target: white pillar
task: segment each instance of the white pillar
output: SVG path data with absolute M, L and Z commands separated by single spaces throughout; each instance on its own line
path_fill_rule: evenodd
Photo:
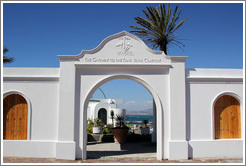
M 171 57 L 172 65 L 172 69 L 171 67 L 169 72 L 170 82 L 169 87 L 170 93 L 170 123 L 169 121 L 170 127 L 169 152 L 169 159 L 175 160 L 176 159 L 187 159 L 188 157 L 188 143 L 186 140 L 186 89 L 185 68 L 185 63 L 186 57 L 182 58 Z
M 74 160 L 75 158 L 75 150 L 74 131 L 74 115 L 75 111 L 74 107 L 75 103 L 75 99 L 74 95 L 75 91 L 75 68 L 73 63 L 71 62 L 61 62 L 60 65 L 60 92 L 59 97 L 58 128 L 58 140 L 56 144 L 56 158 L 59 159 L 70 159 Z

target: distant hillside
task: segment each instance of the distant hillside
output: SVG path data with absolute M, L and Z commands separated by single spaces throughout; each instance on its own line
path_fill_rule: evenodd
M 151 109 L 148 109 L 144 110 L 126 110 L 126 115 L 153 115 L 153 110 Z

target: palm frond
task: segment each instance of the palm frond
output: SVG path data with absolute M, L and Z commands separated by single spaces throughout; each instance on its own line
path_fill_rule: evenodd
M 5 56 L 3 56 L 3 63 L 10 63 L 14 61 L 14 58 Z M 9 51 L 7 47 L 4 46 L 3 49 L 3 54 L 4 54 Z
M 181 14 L 181 10 L 179 10 L 178 6 L 176 6 L 173 12 L 173 14 L 169 3 L 166 8 L 164 4 L 160 4 L 158 7 L 148 6 L 147 5 L 146 10 L 142 10 L 146 17 L 146 18 L 139 17 L 135 17 L 136 23 L 140 26 L 129 26 L 135 30 L 130 31 L 141 37 L 144 42 L 153 48 L 159 48 L 166 53 L 169 44 L 177 45 L 179 47 L 184 47 L 184 45 L 176 38 L 176 34 L 178 30 L 188 18 L 187 18 L 183 20 L 178 23 L 179 18 Z
M 14 61 L 14 58 L 5 56 L 3 56 L 3 63 L 10 63 Z

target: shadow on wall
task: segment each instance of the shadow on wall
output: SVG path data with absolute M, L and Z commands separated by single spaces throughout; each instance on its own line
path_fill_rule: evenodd
M 193 149 L 191 145 L 189 143 L 188 146 L 188 158 L 191 159 L 193 158 Z

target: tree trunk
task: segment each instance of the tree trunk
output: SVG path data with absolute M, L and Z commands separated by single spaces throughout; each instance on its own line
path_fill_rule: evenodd
M 164 52 L 167 56 L 167 45 L 166 44 L 162 44 L 161 46 L 160 44 L 160 50 L 163 51 L 164 51 Z

